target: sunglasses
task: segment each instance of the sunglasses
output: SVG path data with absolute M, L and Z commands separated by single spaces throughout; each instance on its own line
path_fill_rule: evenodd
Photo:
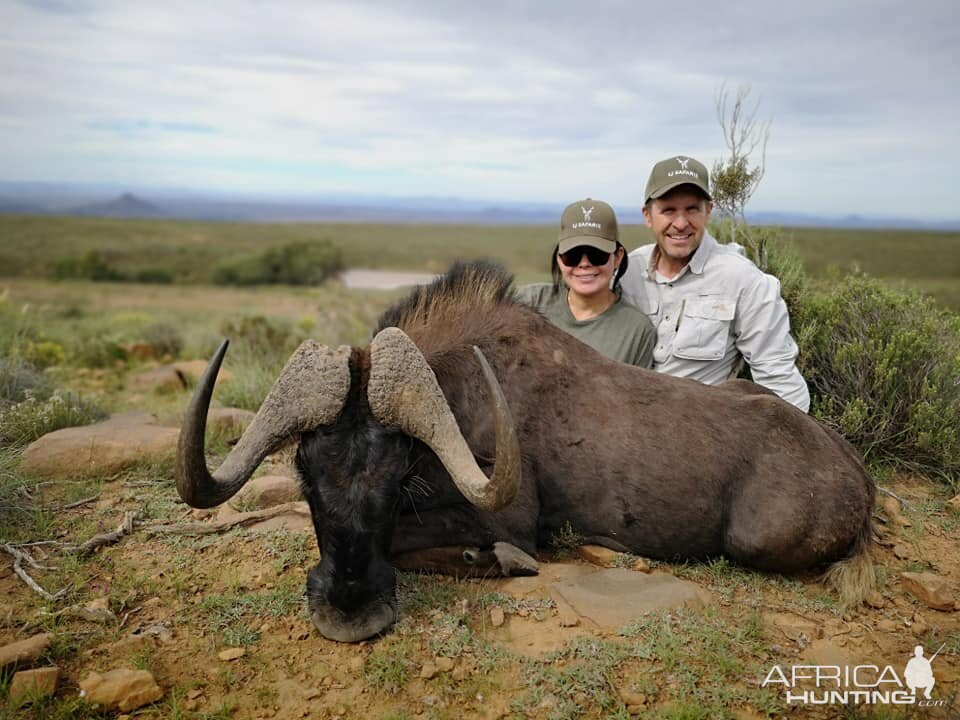
M 562 263 L 568 267 L 575 267 L 580 264 L 585 254 L 590 264 L 594 266 L 603 266 L 609 261 L 611 254 L 594 247 L 584 245 L 575 247 L 564 253 L 560 253 L 559 257 Z

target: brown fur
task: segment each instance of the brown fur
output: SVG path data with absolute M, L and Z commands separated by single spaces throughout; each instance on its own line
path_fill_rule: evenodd
M 431 287 L 421 288 L 385 314 L 379 327 L 400 326 L 413 339 L 430 363 L 471 447 L 480 458 L 493 459 L 493 436 L 486 395 L 469 348 L 477 344 L 490 361 L 504 389 L 519 432 L 524 457 L 526 490 L 507 512 L 503 528 L 511 529 L 529 515 L 536 524 L 538 544 L 543 544 L 568 521 L 575 531 L 617 548 L 663 558 L 696 558 L 724 554 L 743 564 L 765 570 L 789 572 L 837 562 L 828 573 L 847 603 L 863 597 L 872 585 L 869 545 L 874 486 L 857 454 L 843 439 L 785 401 L 742 380 L 715 388 L 616 363 L 551 325 L 544 317 L 514 300 L 509 276 L 493 264 L 458 265 Z M 507 538 L 530 551 L 530 543 L 519 537 Z

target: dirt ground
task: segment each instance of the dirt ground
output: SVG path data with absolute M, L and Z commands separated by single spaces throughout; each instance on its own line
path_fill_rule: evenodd
M 141 528 L 83 561 L 50 547 L 34 546 L 35 555 L 53 569 L 31 571 L 46 589 L 69 588 L 65 599 L 46 603 L 12 571 L 12 559 L 0 553 L 0 646 L 45 630 L 56 636 L 45 660 L 63 669 L 57 698 L 31 708 L 6 708 L 6 717 L 101 717 L 76 699 L 78 682 L 89 673 L 123 667 L 150 670 L 165 694 L 159 702 L 135 712 L 135 717 L 210 718 L 355 718 L 646 717 L 650 718 L 889 717 L 960 717 L 960 612 L 933 610 L 904 589 L 901 571 L 924 571 L 944 577 L 954 592 L 960 583 L 960 518 L 943 507 L 948 494 L 935 492 L 928 482 L 900 477 L 889 488 L 905 502 L 881 494 L 876 513 L 878 538 L 874 551 L 881 587 L 871 604 L 843 613 L 831 593 L 813 577 L 791 578 L 748 572 L 721 561 L 705 564 L 652 563 L 655 570 L 695 582 L 709 598 L 706 608 L 650 613 L 617 630 L 600 630 L 584 618 L 567 618 L 546 589 L 549 580 L 584 562 L 566 545 L 545 556 L 540 581 L 512 587 L 496 579 L 461 579 L 413 573 L 400 574 L 401 621 L 384 637 L 350 646 L 326 640 L 310 625 L 303 600 L 306 572 L 319 558 L 312 530 L 236 530 L 205 535 L 148 532 L 146 523 L 195 521 L 197 515 L 180 504 L 168 479 L 169 467 L 140 468 L 103 484 L 96 501 L 61 511 L 50 522 L 50 539 L 74 542 L 115 527 L 129 509 L 140 513 Z M 890 665 L 899 675 L 919 643 L 928 657 L 943 645 L 933 664 L 935 706 L 786 704 L 784 686 L 764 682 L 774 666 Z M 62 610 L 106 597 L 113 619 L 97 623 Z M 227 661 L 220 653 L 240 647 L 243 655 Z M 612 562 L 630 568 L 637 559 L 625 557 Z
M 108 479 L 71 480 L 42 486 L 34 500 L 47 509 L 29 540 L 52 543 L 28 547 L 41 566 L 29 572 L 46 591 L 66 590 L 58 601 L 45 601 L 14 572 L 11 555 L 0 551 L 0 646 L 46 631 L 55 639 L 37 665 L 57 664 L 63 671 L 55 698 L 18 708 L 7 703 L 10 673 L 0 673 L 0 717 L 57 720 L 123 716 L 89 707 L 78 698 L 80 681 L 95 671 L 129 668 L 151 671 L 163 693 L 161 700 L 128 713 L 131 717 L 194 720 L 273 718 L 388 718 L 392 720 L 484 718 L 739 718 L 960 718 L 960 611 L 932 609 L 907 589 L 901 573 L 932 573 L 945 581 L 953 598 L 960 598 L 960 514 L 945 505 L 952 495 L 940 484 L 904 476 L 883 479 L 889 494 L 878 495 L 874 555 L 880 588 L 870 604 L 843 612 L 833 594 L 814 577 L 781 577 L 743 570 L 721 560 L 702 564 L 651 563 L 652 569 L 696 584 L 707 599 L 705 607 L 653 612 L 614 629 L 598 628 L 587 618 L 570 616 L 549 591 L 549 583 L 584 568 L 573 538 L 558 538 L 557 548 L 543 555 L 540 579 L 520 584 L 493 579 L 463 579 L 406 572 L 399 575 L 400 622 L 383 637 L 349 646 L 324 639 L 311 625 L 304 602 L 306 573 L 319 559 L 312 530 L 240 528 L 202 535 L 150 531 L 151 526 L 202 521 L 177 499 L 170 459 L 138 466 Z M 788 703 L 784 685 L 769 681 L 774 668 L 874 666 L 863 678 L 867 684 L 888 664 L 901 679 L 918 643 L 933 660 L 933 705 Z M 217 302 L 247 302 L 295 317 L 317 308 L 318 298 L 309 294 L 222 297 Z M 116 528 L 128 512 L 138 513 L 136 531 L 82 559 L 62 548 Z M 141 409 L 129 395 L 116 403 L 173 417 L 183 410 L 180 398 Z M 182 290 L 174 287 L 137 301 L 165 309 Z M 123 305 L 123 297 L 108 290 L 97 296 L 94 311 Z M 97 395 L 104 380 L 86 374 L 71 385 Z M 182 310 L 216 304 L 184 294 Z M 621 556 L 610 561 L 633 572 L 637 558 Z M 110 614 L 83 613 L 99 602 Z M 32 284 L 14 287 L 30 300 Z M 37 300 L 47 298 L 50 288 L 37 286 Z M 62 506 L 92 497 L 96 499 L 67 509 Z M 11 540 L 0 526 L 0 543 Z

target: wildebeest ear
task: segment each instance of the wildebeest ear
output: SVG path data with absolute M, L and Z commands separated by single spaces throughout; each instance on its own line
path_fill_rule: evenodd
M 370 346 L 370 375 L 367 388 L 369 406 L 375 418 L 386 427 L 397 429 L 424 442 L 438 457 L 465 498 L 478 507 L 489 510 L 497 509 L 509 503 L 516 494 L 520 478 L 520 461 L 519 444 L 510 414 L 498 382 L 479 352 L 481 366 L 493 403 L 493 413 L 496 430 L 496 456 L 493 475 L 488 479 L 480 469 L 437 382 L 436 376 L 419 349 L 403 331 L 391 326 L 377 334 Z
M 222 345 L 197 388 L 186 415 L 179 442 L 177 461 L 177 487 L 183 500 L 194 507 L 211 507 L 226 501 L 243 486 L 266 456 L 300 433 L 333 423 L 342 409 L 351 384 L 349 364 L 351 348 L 345 345 L 333 350 L 307 339 L 291 356 L 251 423 L 217 470 L 209 474 L 204 457 L 204 435 L 207 411 L 217 371 L 227 345 Z

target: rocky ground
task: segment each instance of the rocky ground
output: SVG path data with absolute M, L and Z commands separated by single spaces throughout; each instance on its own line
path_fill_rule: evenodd
M 0 553 L 0 681 L 4 717 L 62 718 L 113 717 L 205 718 L 559 718 L 960 717 L 960 594 L 960 507 L 941 486 L 911 477 L 890 478 L 878 499 L 876 559 L 880 587 L 866 605 L 844 612 L 818 578 L 772 576 L 741 570 L 721 560 L 706 564 L 669 564 L 579 545 L 576 536 L 557 537 L 535 578 L 461 579 L 408 572 L 400 574 L 401 621 L 383 638 L 348 646 L 323 639 L 311 625 L 303 601 L 306 573 L 319 557 L 308 515 L 284 453 L 270 459 L 243 493 L 215 511 L 193 511 L 181 504 L 172 483 L 171 454 L 177 440 L 175 420 L 136 411 L 115 416 L 103 424 L 54 432 L 23 451 L 21 472 L 50 478 L 33 499 L 48 509 L 43 536 L 7 541 Z M 813 705 L 787 702 L 785 687 L 769 680 L 774 666 L 877 667 L 866 679 L 890 665 L 900 678 L 917 645 L 934 658 L 932 704 Z M 210 448 L 220 454 L 251 417 L 247 412 L 221 408 L 211 414 Z M 161 366 L 130 381 L 146 394 L 164 382 L 179 393 L 195 368 Z

